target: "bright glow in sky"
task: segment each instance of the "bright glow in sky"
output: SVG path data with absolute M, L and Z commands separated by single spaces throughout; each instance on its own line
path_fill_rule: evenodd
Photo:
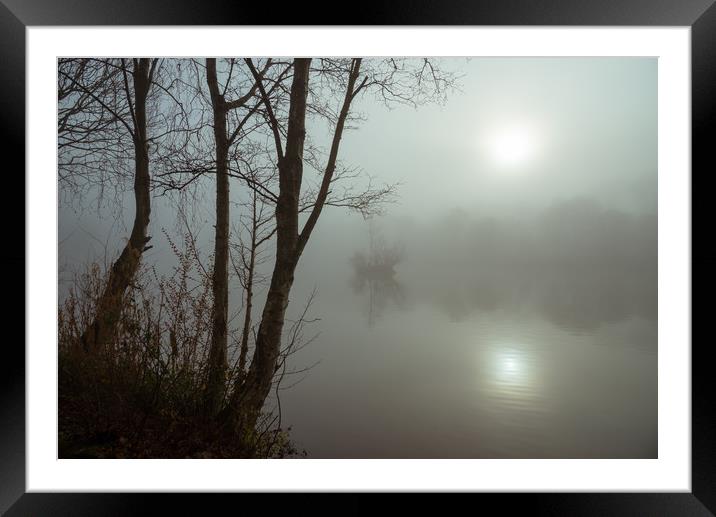
M 491 161 L 502 168 L 508 168 L 513 169 L 519 166 L 528 165 L 530 161 L 535 156 L 535 137 L 526 125 L 509 125 L 498 128 L 489 136 L 486 143 Z
M 341 161 L 359 166 L 379 182 L 399 182 L 399 204 L 390 207 L 390 213 L 413 217 L 417 214 L 443 213 L 446 205 L 496 217 L 530 215 L 557 200 L 585 196 L 609 207 L 632 213 L 652 213 L 656 211 L 657 131 L 657 59 L 646 58 L 525 58 L 503 58 L 445 59 L 443 66 L 461 72 L 460 91 L 451 92 L 444 106 L 424 105 L 416 109 L 405 105 L 389 110 L 369 96 L 359 98 L 359 109 L 366 117 L 357 130 L 349 132 L 341 142 Z

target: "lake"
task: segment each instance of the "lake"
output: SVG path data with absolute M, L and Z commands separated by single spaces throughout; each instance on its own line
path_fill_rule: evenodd
M 319 336 L 291 358 L 290 367 L 299 370 L 321 361 L 307 372 L 285 377 L 280 394 L 283 426 L 290 425 L 292 440 L 312 458 L 653 458 L 657 456 L 657 281 L 655 264 L 535 264 L 529 261 L 486 264 L 440 250 L 441 260 L 430 260 L 425 253 L 405 253 L 390 271 L 367 273 L 356 266 L 355 252 L 371 255 L 364 243 L 331 237 L 332 247 L 323 242 L 305 255 L 296 277 L 289 313 L 301 308 L 314 286 L 318 292 L 308 314 L 321 319 L 305 327 L 305 337 Z

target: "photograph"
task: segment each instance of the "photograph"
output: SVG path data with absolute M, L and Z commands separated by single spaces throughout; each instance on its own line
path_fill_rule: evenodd
M 57 57 L 57 445 L 59 458 L 496 459 L 659 459 L 658 108 L 659 62 L 658 57 L 414 57 Z
M 716 124 L 716 0 L 493 2 L 398 1 L 349 9 L 350 15 L 291 3 L 264 14 L 238 2 L 144 2 L 0 0 L 4 156 L 6 243 L 7 322 L 24 320 L 22 346 L 6 338 L 0 408 L 0 515 L 133 515 L 159 504 L 165 513 L 219 513 L 270 497 L 270 507 L 296 511 L 296 499 L 336 514 L 371 513 L 376 495 L 413 494 L 422 510 L 453 513 L 450 499 L 498 503 L 507 513 L 545 515 L 712 515 L 716 510 L 716 453 L 709 338 L 701 336 L 714 283 L 714 239 L 697 238 L 709 225 L 706 182 L 714 168 L 713 131 Z

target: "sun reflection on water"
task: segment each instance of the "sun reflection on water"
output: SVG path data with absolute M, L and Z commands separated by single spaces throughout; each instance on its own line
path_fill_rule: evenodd
M 522 351 L 514 348 L 509 348 L 505 347 L 494 350 L 494 356 L 492 360 L 493 383 L 506 386 L 521 387 L 529 387 L 532 383 L 531 367 L 534 366 L 528 355 Z
M 491 429 L 491 433 L 497 437 L 491 446 L 507 456 L 512 457 L 527 454 L 530 448 L 544 442 L 545 422 L 546 413 L 544 387 L 541 369 L 544 365 L 540 350 L 526 343 L 511 344 L 493 344 L 481 348 L 480 359 L 480 370 L 479 397 L 481 408 L 485 412 L 483 424 Z

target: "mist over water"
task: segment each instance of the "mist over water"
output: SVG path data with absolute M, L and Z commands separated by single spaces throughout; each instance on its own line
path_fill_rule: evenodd
M 576 238 L 563 240 L 557 250 L 543 248 L 544 237 L 531 224 L 535 246 L 526 245 L 526 234 L 517 238 L 503 237 L 486 250 L 466 236 L 482 231 L 485 220 L 463 220 L 462 229 L 456 228 L 452 213 L 443 220 L 424 226 L 386 220 L 346 225 L 343 231 L 358 238 L 345 240 L 326 231 L 322 236 L 335 244 L 308 256 L 292 298 L 298 305 L 314 286 L 307 271 L 323 272 L 312 312 L 322 319 L 316 326 L 320 338 L 295 358 L 297 365 L 321 361 L 299 384 L 281 394 L 285 421 L 293 426 L 295 437 L 312 457 L 655 457 L 657 453 L 657 301 L 656 220 L 625 216 L 619 231 L 627 232 L 624 222 L 634 225 L 628 248 L 612 249 L 619 232 L 585 250 L 583 223 L 598 227 L 601 221 L 570 219 Z M 370 257 L 370 249 L 383 248 L 402 258 L 386 271 L 367 271 L 356 266 L 356 256 Z
M 286 378 L 279 393 L 283 426 L 291 426 L 291 438 L 313 458 L 657 458 L 657 248 L 656 59 L 619 58 L 488 58 L 445 62 L 463 71 L 461 90 L 444 105 L 388 110 L 368 98 L 359 102 L 366 121 L 345 135 L 341 156 L 345 164 L 357 164 L 379 183 L 400 182 L 396 203 L 369 220 L 332 206 L 325 210 L 298 264 L 287 319 L 297 318 L 314 289 L 317 293 L 307 315 L 316 319 L 303 333 L 317 338 L 290 358 L 292 370 L 311 369 Z M 108 242 L 108 254 L 116 253 L 134 210 L 128 196 L 117 220 L 106 211 L 77 213 L 60 205 L 60 298 L 66 291 L 63 273 L 88 260 L 102 260 L 102 242 Z M 519 122 L 535 134 L 533 158 L 521 166 L 505 170 L 482 147 L 493 128 Z M 150 227 L 154 248 L 145 258 L 161 272 L 170 271 L 174 260 L 161 229 L 176 234 L 176 210 L 170 199 L 156 198 Z M 212 183 L 207 179 L 205 197 L 194 215 L 200 246 L 209 254 L 213 246 Z M 234 202 L 247 195 L 236 181 L 230 185 Z M 259 318 L 266 287 L 256 293 L 255 318 Z M 233 283 L 231 311 L 240 306 L 241 293 Z M 322 133 L 309 127 L 314 142 L 322 143 Z M 260 273 L 270 274 L 271 262 Z M 242 209 L 235 205 L 232 218 Z

